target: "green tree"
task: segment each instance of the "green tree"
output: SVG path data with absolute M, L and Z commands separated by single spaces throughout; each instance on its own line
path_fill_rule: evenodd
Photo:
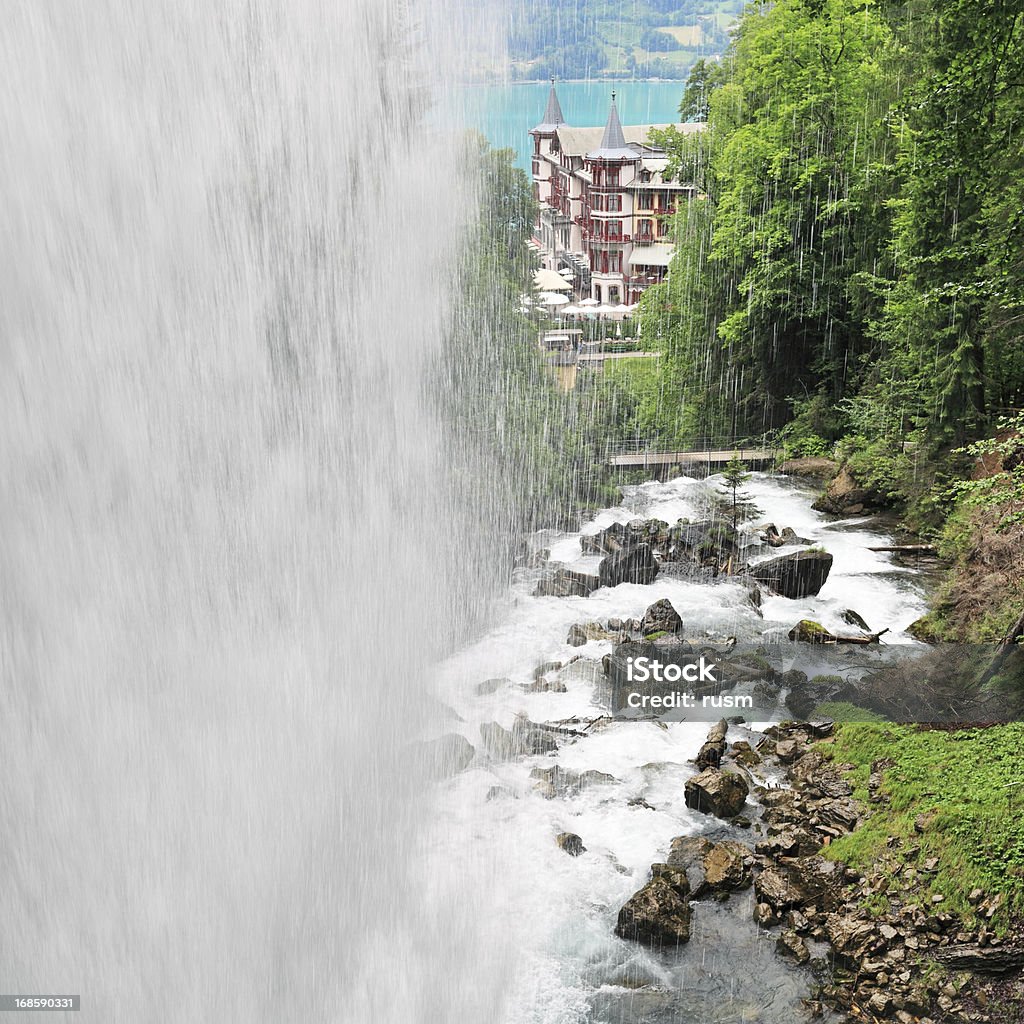
M 689 73 L 679 111 L 682 122 L 706 122 L 708 118 L 711 93 L 725 81 L 725 69 L 722 63 L 701 58 L 695 62 Z
M 990 419 L 993 409 L 1018 404 L 1024 391 L 1024 366 L 1020 345 L 1024 308 L 1024 188 L 1021 171 L 1024 124 L 1024 83 L 1019 72 L 1024 60 L 1024 17 L 1017 3 L 953 0 L 918 13 L 929 31 L 917 34 L 919 70 L 898 110 L 895 128 L 900 140 L 899 171 L 903 184 L 897 203 L 892 249 L 898 272 L 876 332 L 886 348 L 885 372 L 919 377 L 923 407 L 913 410 L 935 443 L 962 443 Z

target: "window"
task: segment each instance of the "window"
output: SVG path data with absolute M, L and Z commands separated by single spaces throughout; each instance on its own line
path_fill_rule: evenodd
M 617 186 L 619 183 L 619 176 L 620 170 L 618 166 L 606 168 L 605 177 L 605 184 L 613 186 Z
M 640 210 L 654 210 L 653 199 L 651 192 L 642 192 L 638 195 L 637 204 L 637 208 Z
M 621 271 L 621 252 L 616 251 L 609 254 L 609 271 L 613 273 L 617 273 Z
M 622 208 L 622 196 L 617 194 L 607 196 L 607 210 L 614 212 L 620 212 Z
M 611 240 L 616 240 L 621 238 L 621 221 L 609 221 L 607 227 L 607 237 Z

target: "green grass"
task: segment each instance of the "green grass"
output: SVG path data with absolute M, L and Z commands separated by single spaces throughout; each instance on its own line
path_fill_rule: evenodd
M 1024 913 L 1024 812 L 1024 724 L 1018 723 L 954 732 L 920 730 L 912 726 L 877 723 L 840 724 L 833 739 L 820 747 L 838 763 L 854 765 L 848 776 L 857 798 L 875 811 L 855 832 L 834 841 L 824 854 L 865 872 L 889 867 L 894 883 L 901 882 L 896 865 L 919 867 L 931 856 L 939 859 L 939 869 L 935 875 L 921 875 L 923 898 L 940 893 L 945 897 L 941 909 L 954 911 L 973 924 L 974 912 L 966 897 L 976 887 L 989 896 L 1003 894 L 1003 904 L 991 922 L 997 932 L 1005 933 L 1013 916 Z M 898 763 L 885 771 L 885 789 L 890 801 L 884 805 L 867 805 L 867 787 L 872 761 L 890 757 Z M 915 832 L 914 819 L 921 814 L 934 815 L 923 835 Z M 899 847 L 888 848 L 889 836 L 899 837 Z M 912 846 L 920 847 L 915 858 L 905 852 Z

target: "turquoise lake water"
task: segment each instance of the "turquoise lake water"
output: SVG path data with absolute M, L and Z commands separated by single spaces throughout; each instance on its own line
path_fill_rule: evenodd
M 628 81 L 611 83 L 589 81 L 559 83 L 556 87 L 566 122 L 574 127 L 603 126 L 607 119 L 612 90 L 616 93 L 619 114 L 623 124 L 668 123 L 678 121 L 678 108 L 685 86 L 681 81 Z M 506 85 L 465 87 L 459 98 L 464 107 L 467 123 L 481 132 L 495 147 L 515 149 L 519 166 L 529 172 L 532 143 L 528 131 L 542 120 L 550 87 L 549 83 L 517 83 Z

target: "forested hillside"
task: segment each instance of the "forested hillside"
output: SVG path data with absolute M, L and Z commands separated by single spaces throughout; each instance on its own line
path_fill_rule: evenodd
M 938 530 L 956 507 L 961 533 L 981 516 L 1004 531 L 1019 523 L 1024 505 L 1018 437 L 1024 396 L 1024 138 L 1024 15 L 1018 2 L 955 0 L 946 3 L 845 0 L 782 0 L 748 6 L 724 62 L 697 66 L 686 91 L 683 108 L 707 118 L 707 131 L 699 136 L 664 135 L 678 177 L 697 183 L 703 196 L 677 215 L 677 248 L 669 283 L 646 293 L 641 321 L 645 342 L 663 350 L 659 365 L 612 383 L 623 413 L 622 433 L 677 442 L 779 431 L 793 453 L 836 456 L 872 504 L 901 506 L 917 528 Z M 995 439 L 969 452 L 962 449 L 987 437 Z
M 548 78 L 643 77 L 684 78 L 696 58 L 723 52 L 728 44 L 727 29 L 742 9 L 742 0 L 637 0 L 625 5 L 614 0 L 539 0 L 511 6 L 508 45 L 513 77 L 535 80 Z

